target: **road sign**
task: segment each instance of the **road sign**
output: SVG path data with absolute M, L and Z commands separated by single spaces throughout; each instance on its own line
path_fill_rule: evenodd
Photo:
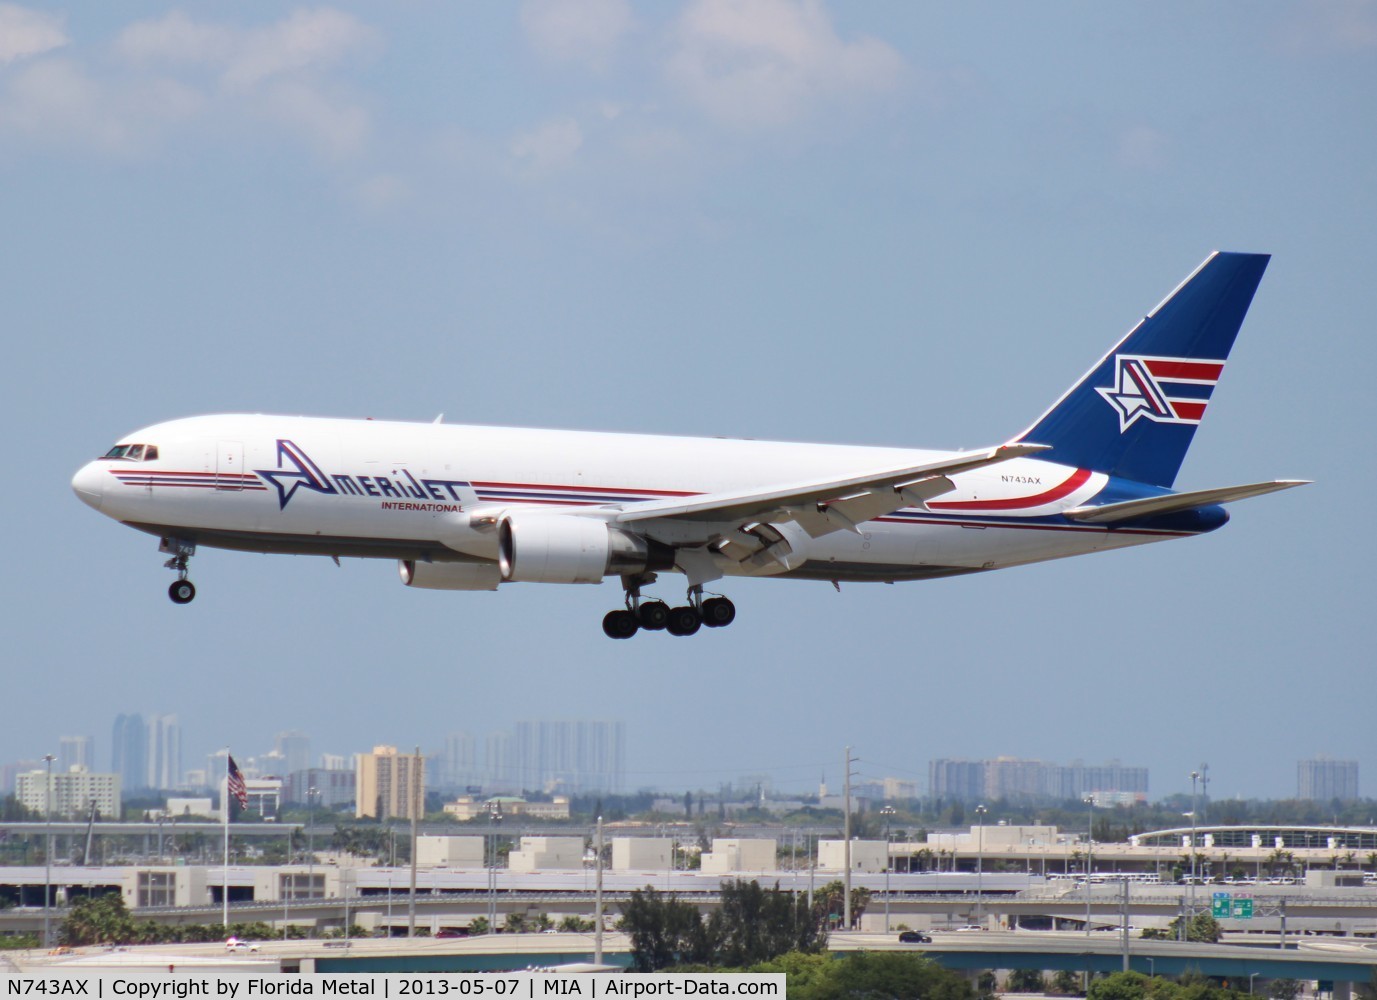
M 1216 918 L 1226 918 L 1230 916 L 1231 910 L 1231 894 L 1226 892 L 1216 892 L 1212 894 L 1211 915 Z
M 1237 919 L 1250 919 L 1253 917 L 1254 899 L 1250 896 L 1237 896 L 1232 901 L 1232 916 Z

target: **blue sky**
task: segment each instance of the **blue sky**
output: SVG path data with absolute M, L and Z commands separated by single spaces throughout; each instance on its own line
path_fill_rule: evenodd
M 783 787 L 808 788 L 853 744 L 865 776 L 924 777 L 933 756 L 1118 759 L 1151 767 L 1154 795 L 1189 788 L 1188 771 L 1207 760 L 1216 794 L 1293 795 L 1296 759 L 1320 753 L 1359 760 L 1364 791 L 1377 780 L 1369 619 L 1374 530 L 1356 502 L 1374 492 L 1372 465 L 1356 445 L 1373 416 L 1377 3 L 846 5 L 796 0 L 689 0 L 644 4 L 533 0 L 520 4 L 0 4 L 0 288 L 7 354 L 0 400 L 17 444 L 5 507 L 13 537 L 0 583 L 8 626 L 0 761 L 38 758 L 67 733 L 95 735 L 103 759 L 116 712 L 178 713 L 189 760 L 224 744 L 260 753 L 279 729 L 305 730 L 316 752 L 350 753 L 384 742 L 437 748 L 448 731 L 492 732 L 523 718 L 617 717 L 628 721 L 630 784 L 674 788 L 772 771 Z M 408 592 L 390 564 L 202 552 L 193 563 L 197 603 L 173 608 L 154 541 L 96 516 L 69 494 L 71 472 L 135 427 L 197 412 L 246 411 L 361 416 L 955 448 L 992 445 L 1018 432 L 1215 247 L 1275 255 L 1178 485 L 1186 489 L 1295 476 L 1317 485 L 1238 505 L 1227 529 L 1204 538 L 952 581 L 870 588 L 749 581 L 731 585 L 738 623 L 688 640 L 606 641 L 597 621 L 620 598 L 614 588 L 505 587 L 498 595 Z

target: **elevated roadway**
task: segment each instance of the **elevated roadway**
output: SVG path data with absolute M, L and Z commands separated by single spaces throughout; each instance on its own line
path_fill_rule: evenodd
M 938 933 L 930 944 L 901 944 L 895 934 L 833 933 L 828 944 L 832 951 L 908 951 L 922 953 L 948 968 L 971 973 L 988 969 L 1023 969 L 1115 972 L 1125 967 L 1147 974 L 1178 976 L 1192 972 L 1245 984 L 1252 978 L 1314 980 L 1334 984 L 1338 1000 L 1350 993 L 1347 984 L 1368 982 L 1377 970 L 1377 949 L 1371 943 L 1318 941 L 1287 949 L 1132 940 L 1126 956 L 1118 936 L 1098 934 L 1007 932 Z M 11 958 L 22 971 L 86 970 L 212 963 L 252 971 L 270 969 L 306 972 L 420 972 L 509 970 L 592 960 L 594 949 L 593 934 L 500 934 L 461 939 L 367 939 L 348 942 L 264 941 L 254 953 L 227 955 L 222 945 L 166 945 L 114 950 L 89 947 L 60 955 L 17 953 Z M 622 933 L 604 935 L 604 959 L 608 964 L 629 966 L 629 939 Z

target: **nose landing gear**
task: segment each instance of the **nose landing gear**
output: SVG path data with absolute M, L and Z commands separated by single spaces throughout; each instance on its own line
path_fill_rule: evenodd
M 196 587 L 187 579 L 189 558 L 195 553 L 195 544 L 180 539 L 165 538 L 160 541 L 159 551 L 171 555 L 164 565 L 178 573 L 178 578 L 168 589 L 169 596 L 173 603 L 180 605 L 190 603 L 196 595 Z
M 686 605 L 672 608 L 660 600 L 642 601 L 640 586 L 654 582 L 655 577 L 651 574 L 646 577 L 624 577 L 623 582 L 626 592 L 626 608 L 609 611 L 603 620 L 603 632 L 611 639 L 629 639 L 642 629 L 649 631 L 665 631 L 674 636 L 687 636 L 695 634 L 702 627 L 718 628 L 731 624 L 736 614 L 734 605 L 727 597 L 717 596 L 704 600 L 701 584 L 688 588 Z

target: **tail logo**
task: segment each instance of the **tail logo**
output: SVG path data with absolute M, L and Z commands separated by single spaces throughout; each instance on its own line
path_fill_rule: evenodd
M 1194 359 L 1117 355 L 1115 359 L 1115 384 L 1110 387 L 1100 387 L 1095 390 L 1118 412 L 1121 434 L 1141 418 L 1159 423 L 1196 425 L 1201 421 L 1211 394 L 1221 374 L 1224 362 Z

